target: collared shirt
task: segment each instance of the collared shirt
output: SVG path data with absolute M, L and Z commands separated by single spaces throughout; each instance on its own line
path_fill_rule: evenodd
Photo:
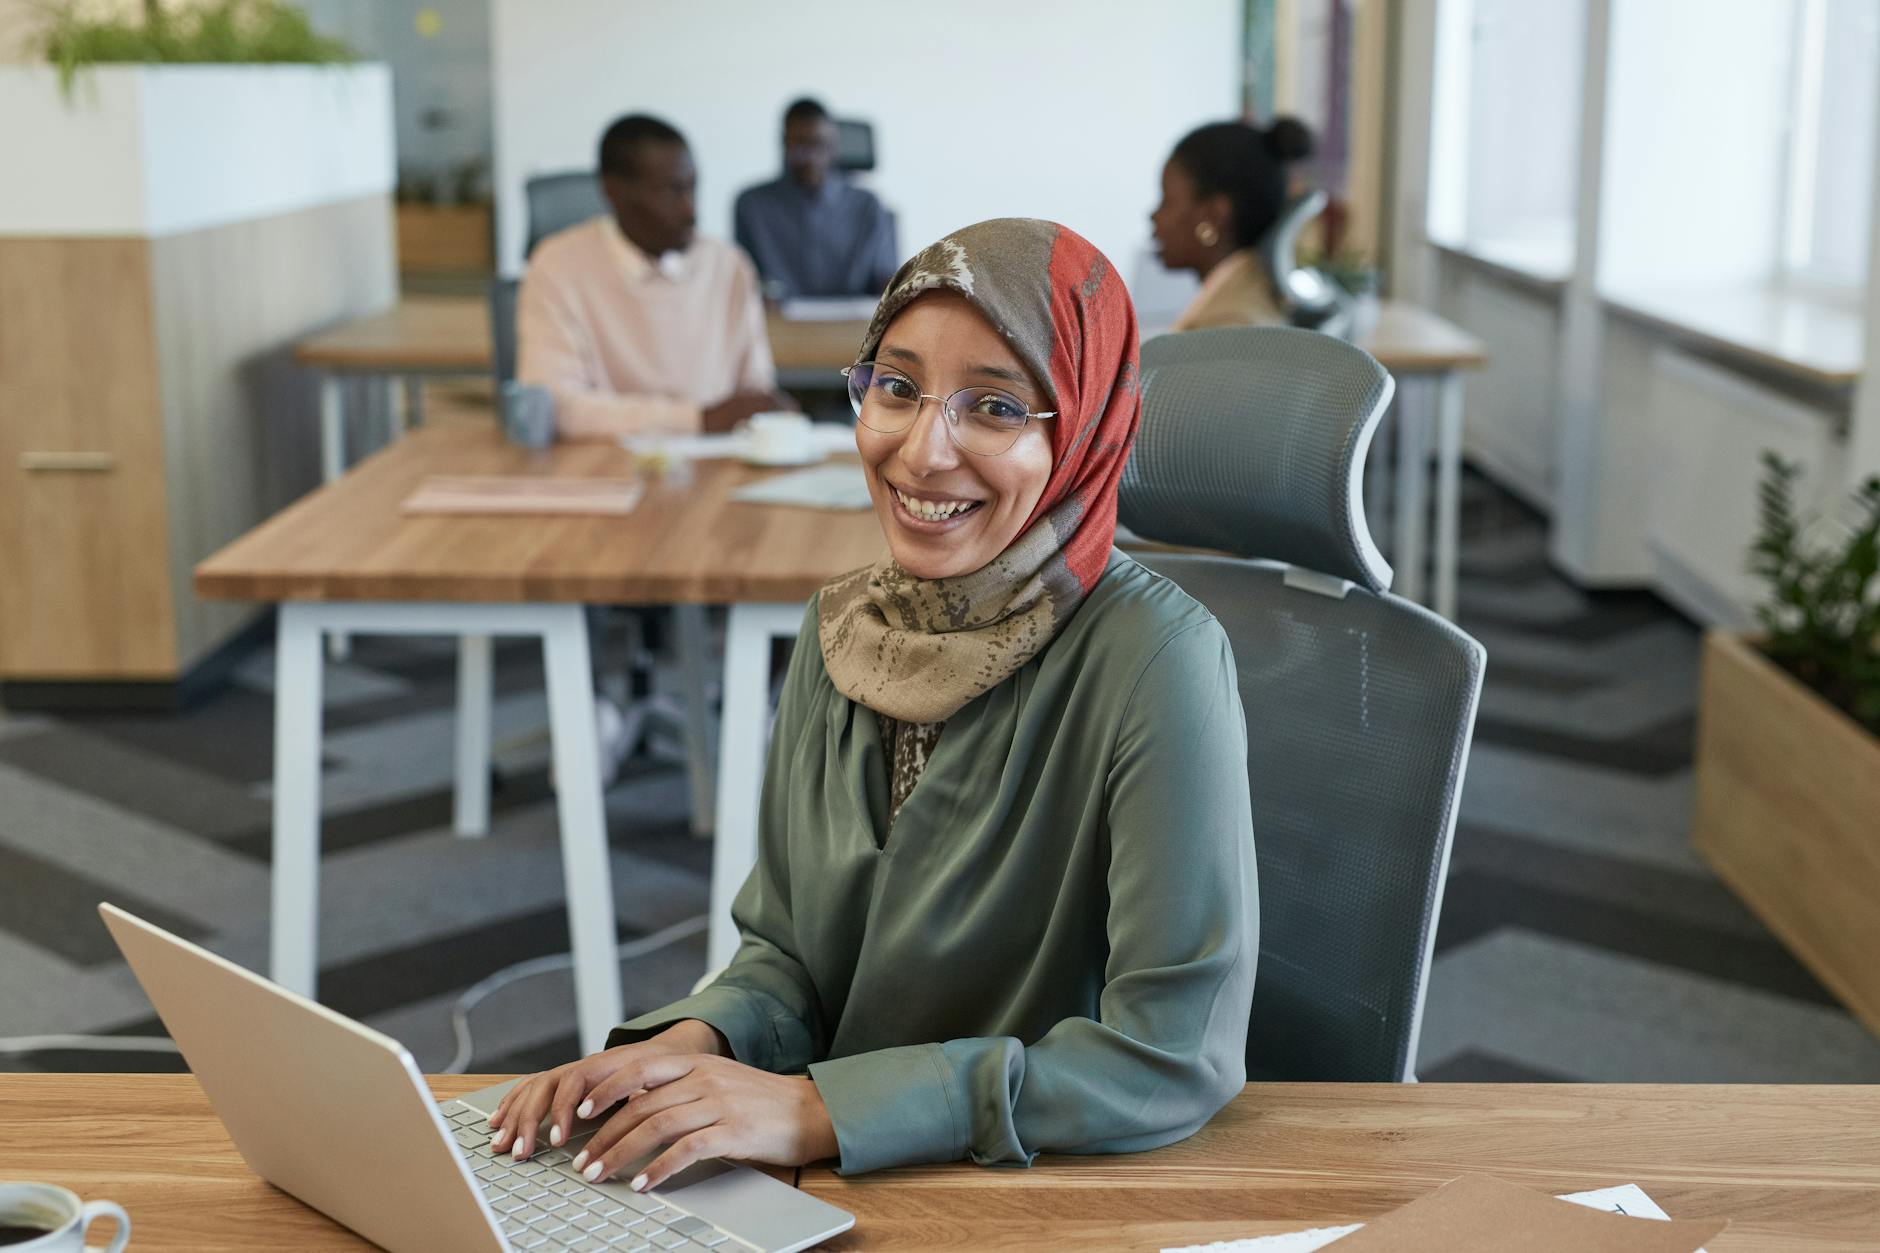
M 1196 296 L 1170 330 L 1178 331 L 1230 326 L 1267 325 L 1286 325 L 1289 320 L 1276 301 L 1263 263 L 1252 249 L 1241 249 L 1225 257 L 1209 272 Z
M 805 189 L 788 176 L 744 190 L 737 199 L 734 215 L 736 240 L 755 261 L 769 296 L 780 299 L 798 297 L 880 296 L 898 266 L 893 219 L 873 194 L 833 175 L 816 191 Z
M 655 261 L 625 237 L 613 217 L 604 215 L 548 237 L 533 252 L 517 298 L 518 379 L 549 387 L 555 398 L 558 432 L 563 438 L 602 437 L 645 431 L 697 432 L 703 409 L 743 390 L 774 390 L 775 376 L 756 275 L 748 259 L 728 242 L 698 236 L 685 251 L 668 253 Z

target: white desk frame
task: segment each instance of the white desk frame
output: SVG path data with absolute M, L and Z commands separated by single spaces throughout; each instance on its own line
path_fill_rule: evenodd
M 623 1013 L 616 952 L 616 922 L 601 784 L 587 620 L 581 604 L 480 604 L 441 602 L 286 602 L 279 606 L 277 631 L 271 940 L 271 978 L 310 999 L 317 994 L 320 774 L 323 697 L 323 632 L 460 636 L 454 828 L 463 836 L 488 833 L 492 635 L 539 636 L 544 646 L 563 867 L 573 951 L 579 1039 L 584 1052 L 598 1050 Z
M 1399 386 L 1394 404 L 1395 484 L 1390 482 L 1382 439 L 1373 446 L 1365 473 L 1377 518 L 1394 513 L 1389 539 L 1394 575 L 1392 592 L 1426 605 L 1452 623 L 1456 618 L 1459 548 L 1460 479 L 1463 425 L 1463 383 L 1457 369 L 1398 373 Z M 1426 588 L 1425 567 L 1430 530 L 1429 471 L 1433 427 L 1436 470 L 1433 589 Z

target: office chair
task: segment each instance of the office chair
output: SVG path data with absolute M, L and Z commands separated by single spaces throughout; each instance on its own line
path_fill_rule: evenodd
M 1388 373 L 1364 352 L 1329 336 L 1290 327 L 1207 329 L 1155 338 L 1142 347 L 1143 424 L 1120 488 L 1120 520 L 1143 539 L 1232 555 L 1134 553 L 1208 606 L 1231 638 L 1246 715 L 1260 907 L 1260 953 L 1246 1054 L 1251 1079 L 1397 1081 L 1414 1079 L 1417 1043 L 1443 885 L 1484 670 L 1483 646 L 1444 619 L 1387 591 L 1392 573 L 1367 531 L 1361 492 L 1364 457 L 1394 388 Z
M 836 119 L 837 139 L 836 167 L 845 173 L 869 172 L 877 168 L 872 123 L 853 119 Z
M 493 372 L 499 395 L 502 384 L 516 377 L 517 348 L 516 313 L 519 282 L 515 279 L 498 276 L 490 281 L 487 294 L 491 333 Z
M 1323 190 L 1312 190 L 1292 200 L 1255 249 L 1265 266 L 1282 307 L 1293 324 L 1337 334 L 1342 332 L 1342 323 L 1349 320 L 1349 298 L 1319 269 L 1299 267 L 1296 260 L 1297 239 L 1303 228 L 1323 211 L 1330 199 Z
M 571 171 L 533 177 L 526 181 L 527 225 L 525 257 L 531 253 L 541 240 L 562 230 L 610 211 L 600 188 L 597 174 L 592 171 Z

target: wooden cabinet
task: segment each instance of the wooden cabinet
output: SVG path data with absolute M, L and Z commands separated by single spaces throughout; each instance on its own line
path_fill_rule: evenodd
M 391 214 L 387 196 L 377 195 L 154 238 L 0 238 L 0 682 L 168 682 L 178 679 L 254 615 L 251 607 L 197 601 L 188 582 L 194 563 L 256 524 L 318 482 L 314 382 L 287 360 L 292 341 L 325 324 L 388 304 L 394 296 Z

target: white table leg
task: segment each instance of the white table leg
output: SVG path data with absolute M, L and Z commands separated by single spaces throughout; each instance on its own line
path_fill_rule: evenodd
M 385 444 L 390 445 L 402 437 L 408 428 L 409 422 L 408 408 L 410 393 L 404 385 L 406 381 L 399 376 L 387 375 L 382 378 L 387 418 Z
M 1429 397 L 1427 380 L 1411 376 L 1399 390 L 1396 410 L 1398 415 L 1396 509 L 1393 536 L 1394 591 L 1408 600 L 1420 602 L 1424 599 L 1425 544 L 1427 533 L 1427 502 Z
M 322 467 L 323 482 L 330 484 L 343 476 L 345 468 L 345 435 L 346 413 L 344 383 L 339 375 L 329 372 L 321 376 L 319 403 L 320 411 Z M 328 640 L 329 655 L 336 661 L 346 660 L 350 653 L 350 639 L 345 633 L 333 633 Z
M 457 836 L 478 837 L 489 834 L 489 787 L 491 752 L 492 700 L 492 640 L 488 634 L 466 634 L 459 638 L 455 768 L 454 829 Z
M 687 762 L 691 796 L 691 830 L 695 836 L 709 836 L 714 829 L 714 770 L 711 717 L 707 688 L 709 672 L 709 630 L 705 606 L 693 604 L 674 605 L 674 618 L 684 692 Z
M 563 865 L 573 951 L 579 1039 L 584 1053 L 602 1049 L 607 1033 L 621 1020 L 621 992 L 616 950 L 615 916 L 600 772 L 595 703 L 585 611 L 580 605 L 553 606 L 544 643 Z
M 727 629 L 718 768 L 715 842 L 711 886 L 707 969 L 716 969 L 730 962 L 740 940 L 731 916 L 731 903 L 757 860 L 759 804 L 769 730 L 768 703 L 771 639 L 795 637 L 804 610 L 800 604 L 735 604 L 730 607 Z
M 270 976 L 278 984 L 305 996 L 315 996 L 317 983 L 317 910 L 319 877 L 320 769 L 323 668 L 318 625 L 303 605 L 283 604 L 278 608 L 277 629 L 270 940 Z
M 1451 622 L 1456 618 L 1457 583 L 1459 556 L 1460 472 L 1462 456 L 1463 405 L 1463 385 L 1458 373 L 1449 370 L 1435 380 L 1437 416 L 1437 475 L 1434 592 L 1433 609 Z

